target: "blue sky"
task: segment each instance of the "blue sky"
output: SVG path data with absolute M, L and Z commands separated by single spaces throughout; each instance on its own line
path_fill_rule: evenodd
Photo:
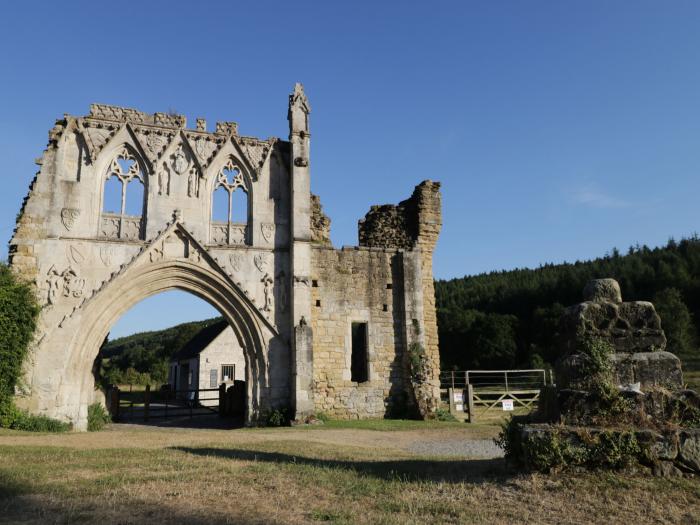
M 91 101 L 123 105 L 151 112 L 174 109 L 192 119 L 236 120 L 242 134 L 287 137 L 286 98 L 296 80 L 304 83 L 312 105 L 312 185 L 332 220 L 332 238 L 336 245 L 357 243 L 356 224 L 371 204 L 394 203 L 408 196 L 415 184 L 426 177 L 443 182 L 443 231 L 433 265 L 438 278 L 595 257 L 636 243 L 654 245 L 698 231 L 697 197 L 700 193 L 700 2 L 618 1 L 293 2 L 158 1 L 110 3 L 95 1 L 13 2 L 0 21 L 0 139 L 3 190 L 0 194 L 0 235 L 9 241 L 16 215 L 54 120 L 64 114 L 85 115 Z M 210 311 L 175 292 L 143 303 L 115 327 L 119 334 L 209 315 Z

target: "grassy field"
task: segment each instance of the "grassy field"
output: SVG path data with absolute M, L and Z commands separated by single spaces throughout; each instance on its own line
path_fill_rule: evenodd
M 202 430 L 114 425 L 100 433 L 41 435 L 0 430 L 0 522 L 5 523 L 243 523 L 601 523 L 697 523 L 700 518 L 700 482 L 695 479 L 664 480 L 646 477 L 605 473 L 573 475 L 523 475 L 507 471 L 501 459 L 423 456 L 410 452 L 415 443 L 449 443 L 454 441 L 489 439 L 498 433 L 497 425 L 378 421 L 356 424 L 336 422 L 313 428 Z

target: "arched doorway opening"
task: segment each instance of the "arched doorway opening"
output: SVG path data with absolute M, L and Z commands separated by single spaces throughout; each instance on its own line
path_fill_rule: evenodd
M 117 321 L 102 344 L 93 369 L 96 383 L 105 394 L 111 412 L 119 421 L 142 424 L 228 427 L 243 422 L 245 414 L 246 370 L 245 353 L 233 329 L 220 312 L 204 301 L 188 292 L 170 290 L 151 296 L 137 303 Z

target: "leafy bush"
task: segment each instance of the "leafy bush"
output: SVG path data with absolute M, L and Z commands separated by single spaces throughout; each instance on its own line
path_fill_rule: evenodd
M 28 284 L 17 279 L 6 264 L 0 264 L 0 426 L 18 430 L 53 432 L 70 430 L 70 425 L 44 416 L 33 415 L 14 406 L 13 397 L 21 377 L 22 367 L 35 329 L 39 309 L 31 288 Z
M 98 431 L 103 429 L 111 420 L 110 415 L 100 403 L 94 403 L 88 406 L 88 431 Z
M 280 409 L 268 409 L 263 413 L 263 417 L 265 425 L 275 427 L 286 426 L 289 422 L 288 411 L 285 407 Z
M 64 432 L 71 429 L 71 425 L 42 415 L 34 415 L 18 408 L 10 401 L 0 404 L 0 426 L 16 430 L 39 432 Z
M 435 418 L 440 421 L 448 421 L 453 422 L 458 420 L 450 413 L 449 409 L 441 407 L 436 410 Z
M 35 329 L 39 308 L 29 285 L 18 280 L 5 263 L 0 265 L 0 405 L 11 402 L 20 378 L 24 360 Z

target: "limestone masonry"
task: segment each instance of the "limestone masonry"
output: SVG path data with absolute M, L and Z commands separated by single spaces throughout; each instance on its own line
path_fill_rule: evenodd
M 168 289 L 183 289 L 214 305 L 229 323 L 245 356 L 247 399 L 246 422 L 255 424 L 268 409 L 289 408 L 297 420 L 321 411 L 338 418 L 383 417 L 390 414 L 431 416 L 439 401 L 439 359 L 431 257 L 442 225 L 439 183 L 423 181 L 410 198 L 396 206 L 373 207 L 359 225 L 360 246 L 334 249 L 329 239 L 330 223 L 317 196 L 310 194 L 310 105 L 300 83 L 289 97 L 289 140 L 240 136 L 236 122 L 217 122 L 212 133 L 201 118 L 189 129 L 184 116 L 163 113 L 147 114 L 130 108 L 93 104 L 87 117 L 66 116 L 56 122 L 23 205 L 10 246 L 10 264 L 17 274 L 33 283 L 42 308 L 37 334 L 16 397 L 19 405 L 37 413 L 72 422 L 77 429 L 86 429 L 88 404 L 100 399 L 91 370 L 100 346 L 115 321 L 140 300 Z

